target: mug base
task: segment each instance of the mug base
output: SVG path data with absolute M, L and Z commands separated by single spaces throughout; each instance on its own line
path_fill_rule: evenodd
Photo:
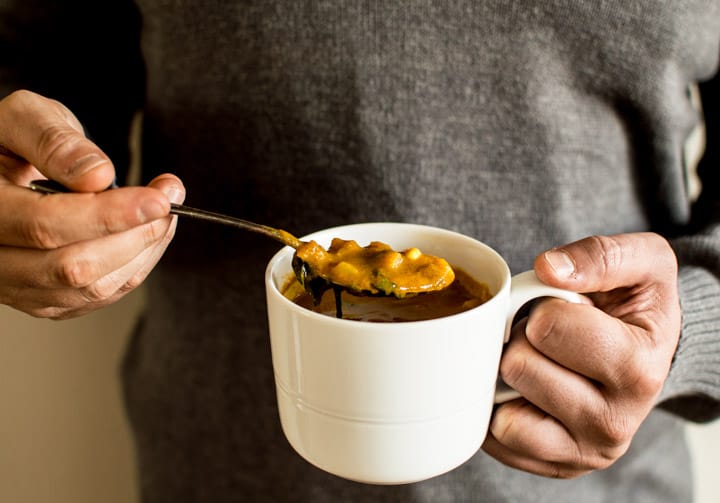
M 340 477 L 362 483 L 385 485 L 398 485 L 422 481 L 448 472 L 461 465 L 476 453 L 484 440 L 491 411 L 486 404 L 480 403 L 473 404 L 460 411 L 445 416 L 420 420 L 395 422 L 349 419 L 321 412 L 308 407 L 280 387 L 276 387 L 282 429 L 291 446 L 306 460 L 320 469 Z

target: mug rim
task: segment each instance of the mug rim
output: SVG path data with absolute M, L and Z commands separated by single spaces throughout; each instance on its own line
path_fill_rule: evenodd
M 442 320 L 466 316 L 471 316 L 479 310 L 487 310 L 499 302 L 505 290 L 509 293 L 511 282 L 511 275 L 509 267 L 504 258 L 494 249 L 485 243 L 470 236 L 448 229 L 429 225 L 401 222 L 365 222 L 363 223 L 349 224 L 325 228 L 302 236 L 301 240 L 317 239 L 318 234 L 324 236 L 332 232 L 341 232 L 346 229 L 354 229 L 366 227 L 392 227 L 401 226 L 410 230 L 423 231 L 430 231 L 448 235 L 470 241 L 484 249 L 485 252 L 493 256 L 503 267 L 503 279 L 500 287 L 489 300 L 471 309 L 442 317 L 422 320 L 401 321 L 389 323 L 380 323 L 371 321 L 337 318 L 313 311 L 298 305 L 284 295 L 275 281 L 273 273 L 279 262 L 289 254 L 294 253 L 294 248 L 286 246 L 277 251 L 268 262 L 265 272 L 265 281 L 266 295 L 271 295 L 299 315 L 313 319 L 319 319 L 326 323 L 344 325 L 351 323 L 353 327 L 359 324 L 375 326 L 442 323 Z

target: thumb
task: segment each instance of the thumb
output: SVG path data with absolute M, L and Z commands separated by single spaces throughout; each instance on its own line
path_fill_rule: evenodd
M 677 276 L 677 264 L 675 256 L 668 242 L 659 235 L 652 233 L 632 233 L 607 236 L 593 236 L 549 250 L 539 255 L 535 260 L 534 269 L 539 279 L 549 285 L 578 292 L 606 292 L 618 288 L 642 285 L 652 282 L 668 282 Z
M 44 175 L 75 191 L 101 191 L 108 187 L 115 179 L 115 171 L 111 161 L 105 153 L 85 136 L 82 126 L 73 113 L 60 103 L 28 91 L 17 91 L 0 102 L 0 112 L 6 120 L 0 121 L 0 142 L 6 148 L 33 165 Z

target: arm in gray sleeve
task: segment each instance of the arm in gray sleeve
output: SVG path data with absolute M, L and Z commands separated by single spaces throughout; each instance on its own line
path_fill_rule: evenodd
M 679 287 L 683 317 L 681 337 L 672 367 L 662 395 L 663 407 L 686 418 L 697 421 L 708 421 L 720 416 L 720 74 L 713 79 L 701 85 L 701 91 L 707 131 L 707 150 L 698 168 L 698 173 L 702 181 L 702 192 L 693 209 L 693 233 L 676 238 L 671 241 L 679 260 Z

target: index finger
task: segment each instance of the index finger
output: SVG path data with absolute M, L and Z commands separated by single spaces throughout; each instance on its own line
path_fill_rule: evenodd
M 82 126 L 75 116 L 64 106 L 58 102 L 28 91 L 17 91 L 0 101 L 0 144 L 13 154 L 26 160 L 45 175 L 76 191 L 101 191 L 111 184 L 115 176 L 114 168 L 110 160 L 102 150 L 85 136 Z
M 537 304 L 530 313 L 525 328 L 525 335 L 529 345 L 543 357 L 533 360 L 528 358 L 524 369 L 528 375 L 535 366 L 539 368 L 534 372 L 575 373 L 602 384 L 607 387 L 622 388 L 623 380 L 645 357 L 642 335 L 639 331 L 602 311 L 590 305 L 561 302 L 556 299 L 548 299 Z M 557 364 L 561 369 L 550 369 L 542 361 L 544 357 Z M 559 382 L 558 378 L 536 381 L 536 376 L 529 382 Z M 548 390 L 537 390 L 544 393 Z M 570 386 L 565 386 L 569 392 Z

